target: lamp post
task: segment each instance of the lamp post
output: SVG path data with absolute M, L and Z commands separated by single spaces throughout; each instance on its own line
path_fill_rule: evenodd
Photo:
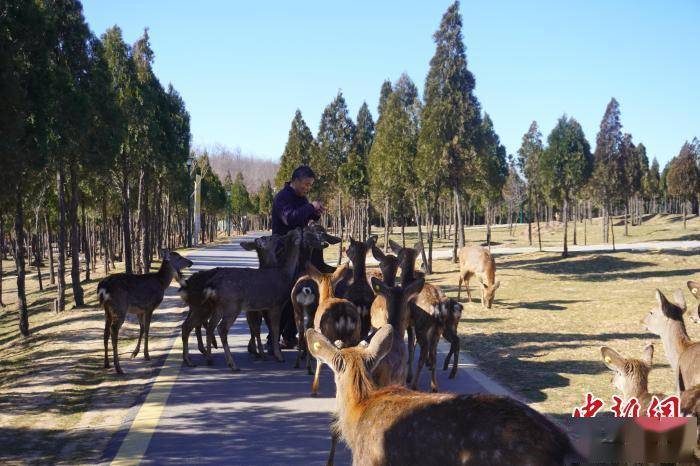
M 191 200 L 192 194 L 188 194 L 187 201 L 187 220 L 186 224 L 187 242 L 187 247 L 192 247 L 192 234 L 191 223 L 192 219 Z M 191 178 L 191 169 L 193 161 L 191 156 L 186 160 L 187 168 L 188 178 Z

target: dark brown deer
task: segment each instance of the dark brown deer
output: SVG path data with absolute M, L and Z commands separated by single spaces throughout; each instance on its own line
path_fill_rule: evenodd
M 496 265 L 492 255 L 487 249 L 480 246 L 465 246 L 459 250 L 459 273 L 458 300 L 460 299 L 462 283 L 464 282 L 467 291 L 469 302 L 472 303 L 471 293 L 469 287 L 470 278 L 475 277 L 481 283 L 482 297 L 482 307 L 489 309 L 492 307 L 496 291 L 500 285 L 500 281 L 495 280 Z
M 366 257 L 369 250 L 376 244 L 377 236 L 370 236 L 366 242 L 356 241 L 350 236 L 350 245 L 346 250 L 346 254 L 352 263 L 352 280 L 340 297 L 344 298 L 352 302 L 357 308 L 360 314 L 362 325 L 361 334 L 363 338 L 367 336 L 371 326 L 370 309 L 375 298 L 375 295 L 367 281 L 366 264 Z
M 319 304 L 314 317 L 314 328 L 331 339 L 339 346 L 346 347 L 357 345 L 361 339 L 361 320 L 360 315 L 356 307 L 350 300 L 334 297 L 334 287 L 343 276 L 347 264 L 343 264 L 332 274 L 322 274 L 312 264 L 307 264 L 307 275 L 317 283 L 319 291 Z M 318 360 L 312 387 L 312 396 L 318 395 L 320 370 L 322 365 Z
M 291 292 L 291 300 L 294 312 L 294 316 L 299 338 L 297 358 L 294 367 L 299 369 L 301 359 L 306 357 L 306 365 L 309 375 L 313 374 L 311 363 L 311 358 L 306 347 L 305 340 L 305 329 L 313 327 L 314 319 L 319 302 L 319 288 L 317 283 L 308 275 L 302 275 L 296 282 Z
M 660 336 L 670 365 L 674 371 L 676 377 L 678 393 L 682 393 L 686 389 L 700 384 L 700 342 L 692 342 L 687 333 L 683 317 L 686 310 L 686 304 L 682 290 L 678 289 L 674 294 L 675 304 L 670 302 L 660 291 L 656 290 L 657 305 L 650 311 L 643 320 L 644 326 L 653 333 Z
M 323 247 L 320 235 L 306 228 L 294 230 L 285 235 L 283 251 L 285 255 L 280 259 L 278 267 L 267 269 L 231 268 L 220 272 L 210 279 L 203 292 L 205 297 L 204 301 L 210 304 L 215 321 L 220 321 L 218 327 L 228 366 L 235 371 L 239 370 L 231 354 L 227 339 L 229 329 L 241 312 L 258 312 L 267 311 L 270 318 L 273 353 L 276 359 L 281 362 L 284 360 L 279 346 L 279 325 L 282 308 L 289 299 L 289 294 L 296 279 L 302 238 L 306 244 L 316 244 L 319 249 Z
M 118 345 L 118 334 L 127 314 L 135 314 L 138 319 L 140 328 L 138 342 L 131 356 L 133 360 L 138 355 L 142 337 L 144 337 L 144 359 L 150 360 L 148 346 L 150 325 L 153 312 L 162 302 L 165 292 L 174 278 L 179 276 L 181 270 L 193 265 L 192 261 L 175 252 L 164 250 L 162 254 L 162 262 L 158 272 L 136 275 L 121 273 L 111 275 L 98 283 L 97 290 L 100 305 L 105 309 L 104 354 L 104 367 L 109 369 L 108 343 L 111 335 L 115 370 L 119 374 L 124 374 L 119 364 Z
M 507 465 L 538 466 L 561 465 L 580 460 L 568 437 L 542 414 L 515 400 L 505 397 L 487 395 L 429 394 L 412 391 L 396 385 L 377 390 L 370 373 L 390 351 L 394 340 L 391 325 L 386 325 L 376 332 L 369 345 L 338 349 L 316 329 L 308 329 L 306 337 L 312 354 L 332 368 L 335 377 L 337 408 L 335 429 L 351 449 L 354 465 L 404 465 L 414 464 Z

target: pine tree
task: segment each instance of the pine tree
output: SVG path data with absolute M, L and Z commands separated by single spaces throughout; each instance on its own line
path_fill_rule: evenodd
M 301 112 L 297 109 L 293 118 L 286 145 L 280 160 L 280 165 L 275 180 L 275 186 L 280 190 L 284 185 L 284 183 L 290 180 L 293 170 L 301 165 L 310 165 L 313 152 L 314 140 L 313 135 L 303 119 Z
M 527 181 L 527 194 L 529 210 L 528 217 L 528 237 L 530 245 L 532 245 L 532 230 L 531 225 L 533 214 L 533 200 L 535 203 L 538 227 L 537 226 L 538 234 L 539 249 L 542 250 L 541 233 L 539 226 L 539 201 L 541 198 L 542 187 L 541 186 L 539 161 L 544 149 L 542 140 L 542 136 L 538 128 L 537 122 L 533 121 L 530 126 L 528 132 L 523 135 L 521 147 L 518 151 L 518 166 L 522 171 Z
M 393 91 L 391 81 L 387 79 L 383 82 L 380 90 L 380 94 L 378 106 L 378 116 L 377 123 L 382 116 L 386 103 L 389 96 Z
M 433 36 L 436 44 L 436 51 L 430 62 L 430 68 L 425 82 L 424 97 L 425 103 L 421 113 L 421 123 L 415 167 L 421 190 L 426 201 L 428 220 L 432 219 L 441 192 L 446 186 L 458 199 L 460 187 L 469 183 L 470 175 L 474 172 L 476 147 L 475 141 L 481 125 L 479 104 L 473 93 L 475 82 L 473 75 L 468 69 L 465 48 L 462 38 L 462 19 L 459 13 L 459 2 L 454 2 L 443 15 L 439 29 Z M 423 259 L 428 272 L 432 271 L 432 223 L 428 235 L 428 257 Z
M 685 230 L 687 223 L 687 205 L 700 189 L 700 174 L 698 168 L 698 162 L 700 158 L 699 146 L 696 139 L 691 143 L 685 142 L 680 151 L 678 156 L 671 160 L 668 167 L 667 180 L 668 191 L 670 195 L 680 197 L 683 201 L 683 221 Z
M 580 125 L 575 119 L 564 116 L 559 119 L 557 124 L 548 137 L 548 146 L 542 155 L 540 162 L 542 176 L 547 190 L 552 200 L 562 203 L 562 212 L 564 219 L 564 244 L 562 257 L 568 257 L 567 233 L 568 227 L 568 205 L 574 195 L 584 186 L 591 174 L 593 162 L 589 144 Z

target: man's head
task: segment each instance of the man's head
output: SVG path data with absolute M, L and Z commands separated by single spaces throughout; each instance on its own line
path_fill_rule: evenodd
M 298 167 L 293 171 L 290 185 L 298 196 L 307 196 L 310 191 L 315 179 L 315 174 L 311 168 L 305 165 L 303 165 Z

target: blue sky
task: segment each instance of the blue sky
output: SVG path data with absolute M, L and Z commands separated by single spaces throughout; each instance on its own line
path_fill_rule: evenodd
M 282 153 L 294 112 L 298 107 L 315 135 L 322 111 L 341 89 L 354 119 L 363 100 L 367 102 L 375 118 L 380 86 L 386 78 L 394 81 L 405 71 L 422 91 L 434 47 L 432 37 L 450 1 L 380 2 L 277 1 L 259 2 L 226 1 L 84 0 L 84 12 L 91 29 L 99 35 L 115 23 L 122 28 L 126 42 L 133 43 L 148 26 L 155 57 L 154 70 L 164 86 L 171 82 L 182 95 L 190 112 L 193 143 L 200 145 L 222 144 L 265 159 L 278 159 Z M 495 128 L 509 153 L 515 153 L 531 121 L 536 119 L 545 138 L 564 112 L 580 121 L 592 148 L 606 104 L 614 95 L 620 103 L 624 130 L 646 146 L 650 157 L 657 157 L 662 165 L 677 153 L 684 141 L 700 135 L 700 1 L 592 1 L 581 2 L 541 1 L 498 1 L 463 1 L 460 5 L 469 68 L 476 77 L 476 95 L 494 122 Z

